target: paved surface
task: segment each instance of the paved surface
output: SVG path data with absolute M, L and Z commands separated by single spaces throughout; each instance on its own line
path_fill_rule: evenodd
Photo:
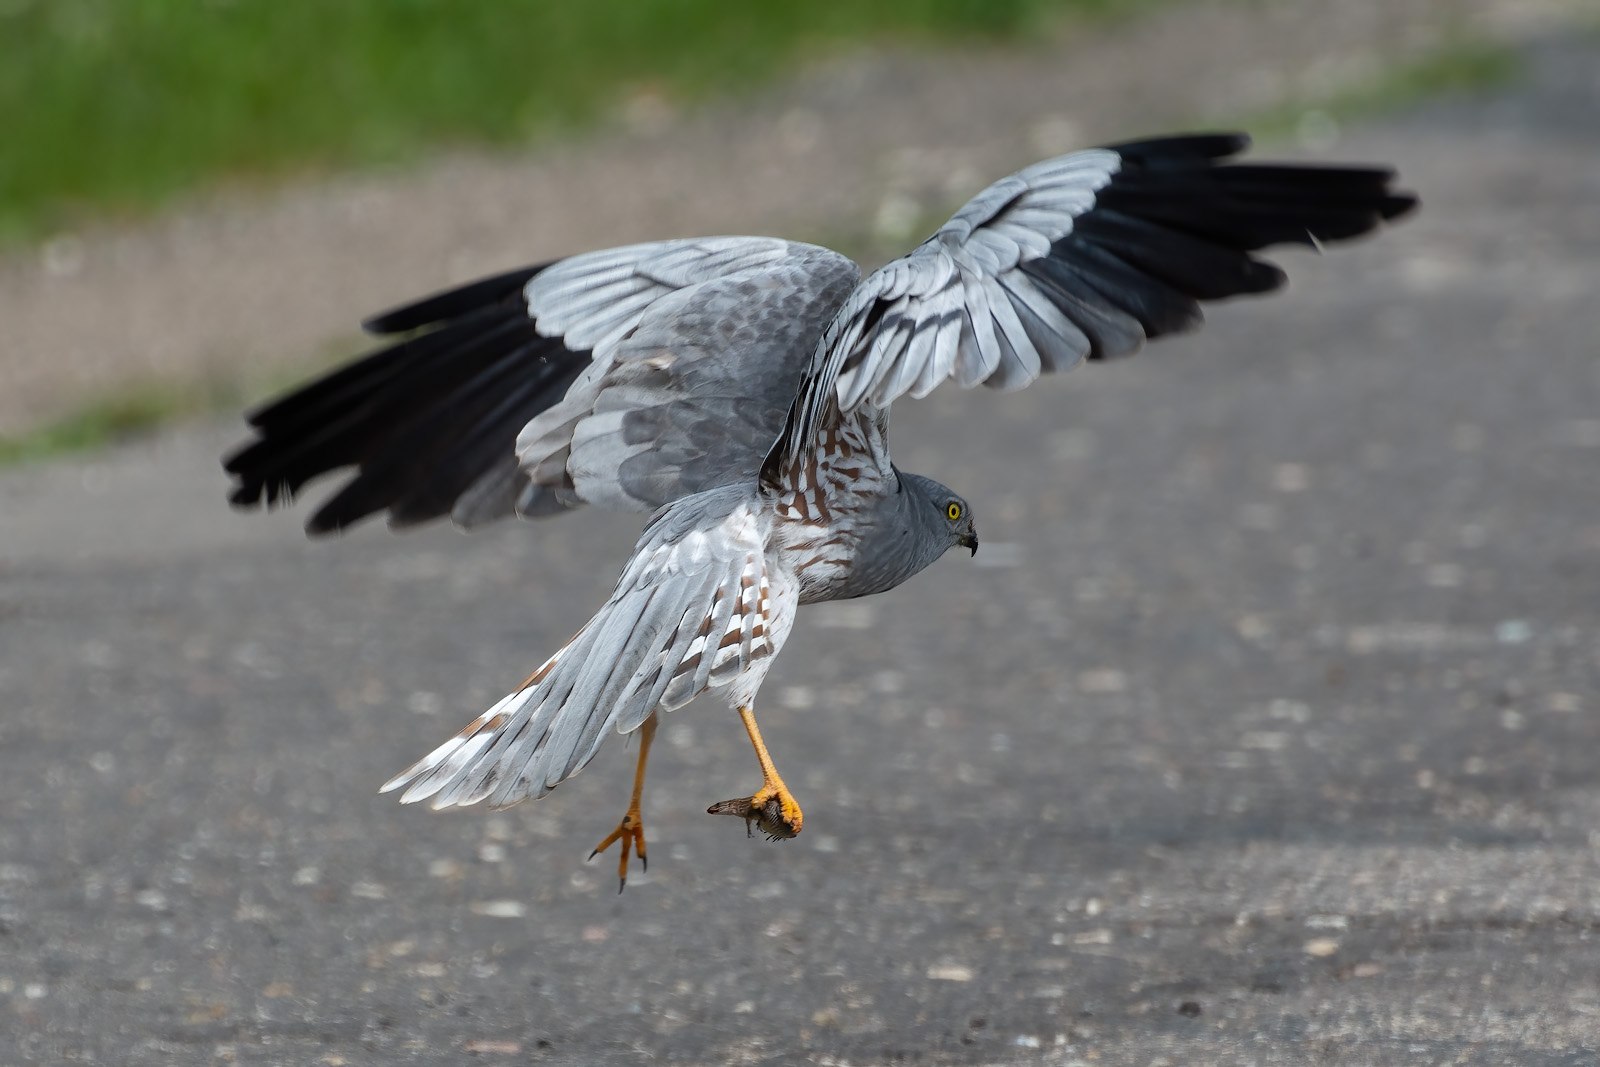
M 447 530 L 307 545 L 291 516 L 230 515 L 214 456 L 237 436 L 233 426 L 199 427 L 95 459 L 0 473 L 0 1063 L 742 1063 L 1593 1064 L 1600 1055 L 1600 369 L 1594 333 L 1600 278 L 1600 54 L 1591 42 L 1541 45 L 1527 86 L 1490 102 L 1443 104 L 1343 139 L 1338 155 L 1397 160 L 1428 206 L 1402 230 L 1322 259 L 1294 256 L 1289 295 L 1217 311 L 1203 334 L 1009 398 L 944 396 L 896 416 L 899 458 L 967 492 L 986 536 L 977 564 L 953 557 L 893 596 L 809 613 L 765 687 L 767 736 L 808 814 L 799 840 L 771 845 L 702 810 L 756 782 L 739 725 L 711 703 L 673 715 L 662 733 L 646 803 L 653 865 L 618 898 L 607 862 L 582 863 L 623 807 L 632 756 L 620 743 L 548 799 L 496 815 L 402 809 L 374 787 L 474 715 L 576 626 L 607 590 L 636 524 L 604 514 L 462 536 Z M 1006 474 L 1019 455 L 1038 464 L 1027 481 Z

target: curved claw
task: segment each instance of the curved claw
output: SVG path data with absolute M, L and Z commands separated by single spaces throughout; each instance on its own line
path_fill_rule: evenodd
M 622 842 L 618 865 L 619 895 L 625 888 L 630 852 L 636 852 L 643 870 L 648 871 L 648 861 L 641 817 L 638 812 L 629 811 L 622 819 L 616 828 L 590 852 L 588 859 L 592 860 L 616 842 Z

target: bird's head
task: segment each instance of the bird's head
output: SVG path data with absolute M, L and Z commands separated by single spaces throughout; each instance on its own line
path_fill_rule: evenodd
M 967 501 L 943 484 L 924 476 L 901 472 L 902 483 L 921 498 L 916 509 L 925 528 L 943 543 L 941 551 L 958 546 L 968 548 L 975 557 L 978 545 L 978 539 L 971 509 Z

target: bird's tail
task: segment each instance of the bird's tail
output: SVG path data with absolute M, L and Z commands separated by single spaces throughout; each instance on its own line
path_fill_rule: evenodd
M 539 707 L 539 683 L 544 681 L 586 632 L 582 631 L 530 674 L 516 690 L 507 695 L 454 736 L 379 787 L 382 794 L 406 787 L 399 799 L 403 804 L 429 800 L 435 809 L 458 805 L 470 805 L 488 798 L 501 783 L 499 771 L 492 766 L 474 773 L 474 767 L 495 745 L 515 732 L 528 730 Z M 524 798 L 525 791 L 504 801 L 508 804 Z
M 730 683 L 752 665 L 775 654 L 780 635 L 770 632 L 770 589 L 764 561 L 765 533 L 758 500 L 741 487 L 725 487 L 682 498 L 660 510 L 645 530 L 612 596 L 591 620 L 512 692 L 448 741 L 383 786 L 383 792 L 404 788 L 402 803 L 429 800 L 435 808 L 486 801 L 497 807 L 546 793 L 589 763 L 610 731 L 633 732 L 657 709 L 674 710 L 706 689 Z

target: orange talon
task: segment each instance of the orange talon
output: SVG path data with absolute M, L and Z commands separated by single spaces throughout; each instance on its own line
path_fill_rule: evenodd
M 726 814 L 744 818 L 747 825 L 747 836 L 752 834 L 752 827 L 760 828 L 770 840 L 791 839 L 803 828 L 804 813 L 778 773 L 762 738 L 752 711 L 747 707 L 740 707 L 738 711 L 745 725 L 763 773 L 763 787 L 749 797 L 721 801 L 707 808 L 708 814 Z
M 591 860 L 620 840 L 621 848 L 618 866 L 619 894 L 625 889 L 630 852 L 636 852 L 643 871 L 649 870 L 642 822 L 641 801 L 648 757 L 657 726 L 657 717 L 653 713 L 643 724 L 641 730 L 641 748 L 637 763 L 633 788 L 629 807 L 616 828 L 593 849 L 588 858 Z

